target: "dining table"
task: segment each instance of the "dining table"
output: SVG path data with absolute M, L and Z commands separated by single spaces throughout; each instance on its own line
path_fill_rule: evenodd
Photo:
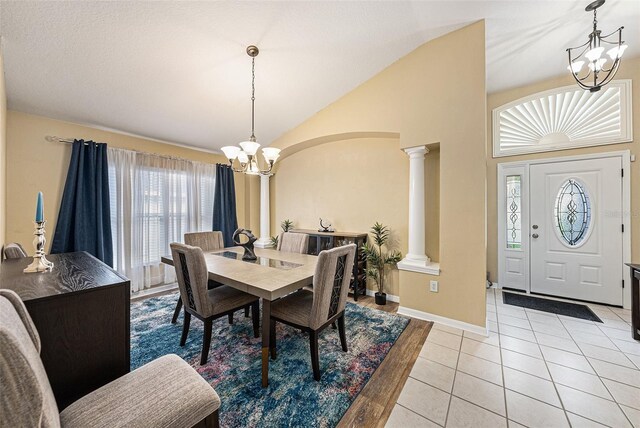
M 205 251 L 204 255 L 208 271 L 208 278 L 258 297 L 262 300 L 261 341 L 262 377 L 262 387 L 268 387 L 269 354 L 270 338 L 269 330 L 271 307 L 271 302 L 312 283 L 318 257 L 313 255 L 286 252 L 267 248 L 255 248 L 256 260 L 243 260 L 244 249 L 239 246 L 212 251 Z M 173 260 L 169 255 L 161 258 L 163 263 L 173 266 Z

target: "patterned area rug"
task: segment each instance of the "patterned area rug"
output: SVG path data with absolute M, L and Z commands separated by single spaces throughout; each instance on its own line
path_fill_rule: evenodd
M 320 334 L 320 366 L 322 377 L 320 382 L 314 382 L 311 367 L 308 336 L 293 328 L 278 323 L 277 338 L 278 359 L 270 362 L 270 386 L 264 390 L 261 386 L 261 341 L 252 337 L 251 318 L 244 318 L 242 311 L 236 313 L 233 325 L 229 325 L 226 316 L 214 322 L 212 340 L 208 364 L 199 366 L 202 341 L 203 323 L 192 317 L 190 333 L 185 347 L 179 347 L 182 324 L 182 315 L 174 326 L 170 322 L 178 294 L 172 294 L 131 304 L 131 365 L 134 369 L 160 356 L 171 353 L 179 355 L 200 373 L 215 389 L 221 398 L 220 421 L 223 427 L 260 427 L 283 426 L 332 427 L 336 425 L 385 357 L 410 320 L 396 315 L 350 303 L 346 307 L 346 332 L 349 352 L 342 352 L 337 331 L 329 327 Z

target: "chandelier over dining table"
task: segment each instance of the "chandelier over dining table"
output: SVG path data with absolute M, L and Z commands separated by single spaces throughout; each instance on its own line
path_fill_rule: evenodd
M 272 168 L 280 153 L 280 149 L 268 147 L 262 149 L 263 156 L 268 165 L 267 169 L 260 169 L 257 159 L 257 152 L 260 147 L 256 140 L 254 129 L 255 125 L 255 58 L 259 53 L 259 49 L 253 45 L 249 45 L 246 50 L 247 54 L 252 58 L 252 76 L 251 115 L 251 135 L 248 141 L 239 142 L 239 146 L 226 146 L 221 148 L 228 160 L 233 171 L 254 175 L 267 175 L 271 174 Z M 239 162 L 240 168 L 233 167 L 235 159 Z

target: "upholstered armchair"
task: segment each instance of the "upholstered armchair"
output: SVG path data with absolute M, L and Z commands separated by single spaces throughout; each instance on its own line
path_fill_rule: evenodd
M 309 235 L 302 233 L 284 232 L 279 235 L 277 247 L 277 250 L 287 252 L 306 254 L 308 251 L 308 243 Z
M 313 281 L 313 291 L 302 289 L 271 303 L 270 338 L 270 351 L 272 359 L 276 359 L 276 323 L 281 322 L 302 330 L 309 333 L 311 358 L 314 378 L 318 382 L 320 378 L 318 347 L 318 334 L 329 325 L 337 321 L 340 340 L 343 351 L 348 351 L 346 339 L 344 313 L 349 286 L 356 250 L 356 244 L 352 244 L 323 251 L 319 254 Z
M 212 332 L 212 323 L 215 319 L 232 314 L 241 309 L 251 307 L 254 337 L 259 337 L 259 298 L 244 292 L 225 285 L 211 289 L 207 287 L 208 270 L 202 248 L 172 242 L 171 247 L 173 261 L 176 271 L 181 298 L 184 303 L 184 316 L 183 329 L 180 346 L 185 345 L 188 334 L 192 315 L 204 322 L 203 345 L 200 364 L 206 364 L 208 357 Z
M 220 399 L 214 389 L 191 367 L 177 355 L 167 355 L 153 361 L 109 383 L 74 402 L 60 412 L 40 357 L 40 337 L 23 303 L 14 291 L 0 289 L 0 382 L 2 389 L 0 400 L 0 427 L 61 427 L 65 428 L 104 427 L 114 428 L 123 427 L 217 427 Z

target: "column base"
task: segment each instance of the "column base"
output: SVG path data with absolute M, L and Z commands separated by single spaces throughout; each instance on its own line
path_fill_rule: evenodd
M 270 238 L 259 238 L 254 244 L 255 247 L 262 248 L 269 248 L 274 247 L 274 245 L 271 240 Z
M 424 254 L 420 255 L 418 255 L 409 253 L 405 255 L 401 262 L 405 262 L 410 264 L 427 266 L 430 262 L 430 258 Z
M 398 269 L 408 271 L 423 273 L 434 275 L 440 275 L 439 263 L 432 263 L 427 256 L 422 256 L 425 258 L 416 259 L 408 255 L 397 264 Z

